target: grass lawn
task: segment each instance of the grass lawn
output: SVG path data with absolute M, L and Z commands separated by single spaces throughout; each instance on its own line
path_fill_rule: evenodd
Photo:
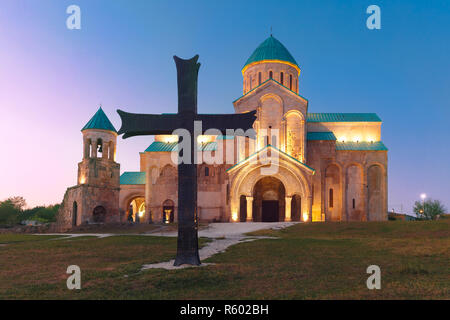
M 252 234 L 276 236 L 280 239 L 264 239 L 232 246 L 224 253 L 216 255 L 205 261 L 216 264 L 204 267 L 170 271 L 155 269 L 139 272 L 141 265 L 171 260 L 176 252 L 176 238 L 133 236 L 116 236 L 100 239 L 88 237 L 54 240 L 55 236 L 41 236 L 0 234 L 0 299 L 450 299 L 450 219 L 437 221 L 423 222 L 321 223 L 301 224 L 279 231 L 260 231 Z M 82 290 L 70 290 L 66 289 L 66 267 L 73 264 L 80 266 L 82 274 Z M 381 266 L 381 290 L 368 290 L 366 286 L 366 268 L 373 264 Z

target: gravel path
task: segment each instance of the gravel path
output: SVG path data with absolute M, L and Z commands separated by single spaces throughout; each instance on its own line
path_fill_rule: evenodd
M 245 222 L 247 223 L 211 223 L 207 229 L 199 231 L 199 237 L 211 238 L 213 240 L 204 247 L 199 250 L 200 261 L 202 261 L 218 253 L 224 252 L 229 247 L 238 243 L 254 241 L 260 239 L 277 239 L 272 237 L 252 236 L 244 235 L 247 233 L 265 229 L 282 229 L 296 224 L 296 222 L 263 223 Z M 169 270 L 180 269 L 190 267 L 195 267 L 190 265 L 174 266 L 174 259 L 169 261 L 160 263 L 144 265 L 141 270 L 160 268 Z M 170 233 L 154 233 L 151 235 L 166 236 L 172 237 L 178 235 L 175 231 Z M 206 263 L 202 263 L 201 266 L 206 266 L 211 264 Z
M 248 233 L 266 229 L 282 229 L 296 224 L 300 222 L 278 222 L 274 223 L 252 222 L 247 222 L 243 223 L 212 223 L 206 228 L 199 231 L 199 237 L 208 238 L 212 240 L 199 250 L 199 256 L 202 261 L 218 253 L 224 252 L 229 247 L 238 243 L 254 241 L 260 239 L 277 239 L 272 237 L 252 236 L 245 235 Z M 159 229 L 143 234 L 119 234 L 97 233 L 84 233 L 70 234 L 71 233 L 40 234 L 36 235 L 63 235 L 64 237 L 51 240 L 58 240 L 79 237 L 91 236 L 101 238 L 124 235 L 143 236 L 152 236 L 177 237 L 177 231 L 164 232 Z M 176 269 L 180 269 L 190 267 L 195 267 L 190 265 L 174 266 L 174 260 L 153 264 L 143 265 L 142 270 L 161 268 L 169 270 Z M 210 265 L 203 262 L 201 266 Z

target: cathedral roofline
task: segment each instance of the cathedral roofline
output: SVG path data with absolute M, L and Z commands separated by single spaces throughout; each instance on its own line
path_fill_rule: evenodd
M 94 115 L 86 124 L 81 130 L 82 131 L 90 129 L 96 129 L 110 131 L 117 133 L 117 132 L 113 125 L 110 121 L 109 119 L 104 112 L 101 106 L 100 106 L 96 113 Z
M 364 141 L 356 142 L 348 141 L 344 142 L 340 141 L 336 141 L 336 151 L 388 151 L 388 149 L 384 144 L 382 141 L 378 141 L 368 142 Z
M 234 103 L 245 97 L 249 95 L 250 93 L 255 92 L 255 90 L 272 81 L 290 92 L 306 101 L 308 104 L 309 100 L 304 97 L 283 85 L 279 82 L 271 78 L 269 78 L 256 87 L 246 93 L 233 101 L 231 102 Z
M 242 71 L 244 72 L 249 66 L 255 63 L 268 62 L 276 62 L 285 63 L 291 65 L 295 68 L 300 72 L 297 62 L 287 49 L 281 42 L 271 35 L 259 45 L 248 59 L 245 64 Z
M 300 75 L 301 69 L 296 65 L 292 63 L 286 61 L 275 59 L 265 59 L 267 60 L 256 61 L 245 66 L 242 70 L 242 74 L 244 75 L 245 71 L 252 66 L 257 65 L 263 63 L 279 63 L 286 64 L 296 69 L 298 73 L 298 75 Z
M 307 113 L 307 122 L 382 122 L 381 118 L 375 113 Z
M 312 172 L 312 174 L 315 174 L 316 170 L 295 158 L 285 152 L 270 144 L 268 144 L 263 148 L 254 153 L 246 158 L 242 160 L 226 170 L 226 172 L 229 172 L 246 162 L 257 155 L 258 154 L 268 148 L 275 150 L 279 153 L 296 162 L 306 169 Z

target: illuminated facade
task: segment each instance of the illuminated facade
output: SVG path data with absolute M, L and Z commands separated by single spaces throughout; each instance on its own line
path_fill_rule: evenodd
M 199 164 L 198 177 L 198 214 L 200 220 L 213 221 L 367 221 L 387 220 L 387 149 L 381 141 L 381 120 L 375 113 L 310 113 L 308 100 L 299 94 L 299 84 L 300 68 L 286 48 L 271 35 L 252 54 L 242 70 L 243 80 L 243 95 L 233 102 L 236 113 L 257 110 L 257 119 L 254 124 L 257 135 L 256 140 L 223 136 L 199 136 L 199 145 L 204 158 L 220 158 L 219 163 Z M 140 172 L 123 172 L 120 178 L 120 193 L 118 203 L 120 221 L 133 220 L 171 223 L 177 220 L 177 169 L 170 156 L 177 144 L 177 136 L 159 135 L 145 151 L 140 153 Z M 138 220 L 136 212 L 140 212 Z

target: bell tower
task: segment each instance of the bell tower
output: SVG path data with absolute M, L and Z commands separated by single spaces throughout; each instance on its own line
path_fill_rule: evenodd
M 119 188 L 120 169 L 120 165 L 115 162 L 117 139 L 117 133 L 114 127 L 109 120 L 100 106 L 96 113 L 82 129 L 83 139 L 83 160 L 78 165 L 78 185 L 88 185 L 100 187 L 108 187 Z
M 58 229 L 62 231 L 70 229 L 83 224 L 118 222 L 120 221 L 119 201 L 120 181 L 120 165 L 115 162 L 117 136 L 117 132 L 112 124 L 100 106 L 96 113 L 82 129 L 83 143 L 83 159 L 78 165 L 78 171 L 77 184 L 67 189 L 61 206 L 57 216 L 57 221 Z
M 299 84 L 300 68 L 294 58 L 283 44 L 272 35 L 258 46 L 246 62 L 242 70 L 243 80 L 243 95 L 233 102 L 236 112 L 245 112 L 251 110 L 257 110 L 257 119 L 253 125 L 257 133 L 256 149 L 260 150 L 269 144 L 277 148 L 302 162 L 306 162 L 306 124 L 308 101 L 299 95 Z M 246 158 L 242 151 L 239 155 L 241 159 Z

